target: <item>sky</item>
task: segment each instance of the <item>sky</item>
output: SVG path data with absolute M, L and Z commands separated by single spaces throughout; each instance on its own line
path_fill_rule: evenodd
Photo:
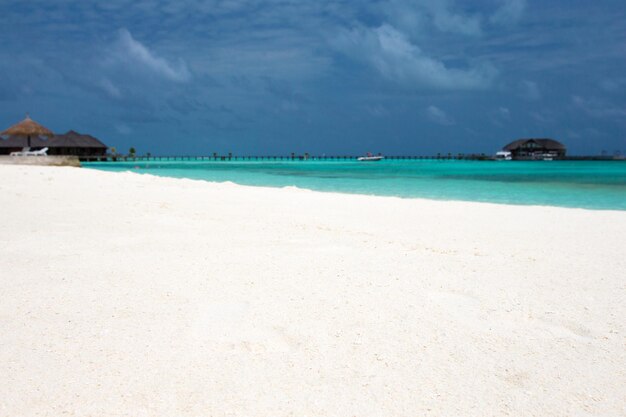
M 168 155 L 206 155 L 231 152 L 238 155 L 341 154 L 432 155 L 438 153 L 494 153 L 513 139 L 528 137 L 550 137 L 565 143 L 570 154 L 626 153 L 626 7 L 623 0 L 472 0 L 350 0 L 0 0 L 0 129 L 22 120 L 26 114 L 59 134 L 71 129 L 94 135 L 122 153 L 134 146 L 139 154 Z

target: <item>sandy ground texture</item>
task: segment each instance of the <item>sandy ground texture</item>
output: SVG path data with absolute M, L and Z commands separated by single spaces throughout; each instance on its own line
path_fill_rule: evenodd
M 293 189 L 269 189 L 72 168 L 0 166 L 0 416 L 9 416 L 491 416 L 626 416 L 626 212 L 445 202 L 322 193 Z

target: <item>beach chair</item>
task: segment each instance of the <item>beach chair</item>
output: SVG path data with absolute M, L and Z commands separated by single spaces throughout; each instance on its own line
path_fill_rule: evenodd
M 47 151 L 49 148 L 45 147 L 47 148 L 42 148 L 41 150 L 35 151 L 30 151 L 30 148 L 23 148 L 22 151 L 10 153 L 10 156 L 47 156 Z
M 28 156 L 47 156 L 47 150 L 50 148 L 46 147 L 40 150 L 36 151 L 26 152 L 25 154 Z
M 30 151 L 30 147 L 23 147 L 21 151 L 13 152 L 10 153 L 10 156 L 24 156 L 25 154 L 26 153 Z

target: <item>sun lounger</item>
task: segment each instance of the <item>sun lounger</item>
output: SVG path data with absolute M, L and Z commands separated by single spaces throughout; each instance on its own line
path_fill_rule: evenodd
M 23 156 L 24 153 L 30 151 L 30 147 L 25 147 L 21 149 L 23 150 L 21 151 L 16 152 L 12 152 L 11 151 L 10 156 Z
M 48 148 L 47 147 L 37 151 L 30 151 L 30 148 L 23 148 L 22 151 L 18 152 L 12 152 L 11 151 L 10 156 L 47 156 L 47 152 Z
M 27 156 L 47 156 L 47 152 L 48 148 L 46 147 L 40 150 L 36 151 L 27 152 Z

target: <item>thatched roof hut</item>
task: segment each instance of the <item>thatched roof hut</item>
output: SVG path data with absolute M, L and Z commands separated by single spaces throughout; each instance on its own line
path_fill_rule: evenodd
M 93 148 L 106 150 L 108 147 L 98 139 L 88 134 L 81 134 L 73 130 L 71 130 L 62 135 L 56 135 L 50 140 L 46 146 L 51 147 L 76 148 Z
M 566 155 L 566 147 L 561 143 L 553 139 L 547 138 L 529 138 L 525 139 L 519 139 L 510 143 L 503 148 L 503 151 L 510 151 L 514 159 L 537 159 L 544 155 L 548 154 L 555 157 L 561 158 Z
M 553 150 L 566 150 L 566 147 L 561 143 L 553 139 L 545 138 L 530 138 L 528 139 L 519 139 L 510 143 L 503 148 L 503 150 L 508 151 L 512 151 L 529 144 L 534 143 L 540 147 L 544 149 Z
M 18 123 L 10 127 L 4 131 L 0 133 L 0 136 L 7 136 L 30 137 L 38 137 L 42 136 L 46 137 L 50 137 L 55 136 L 53 132 L 47 128 L 38 123 L 33 120 L 27 115 L 25 119 Z

